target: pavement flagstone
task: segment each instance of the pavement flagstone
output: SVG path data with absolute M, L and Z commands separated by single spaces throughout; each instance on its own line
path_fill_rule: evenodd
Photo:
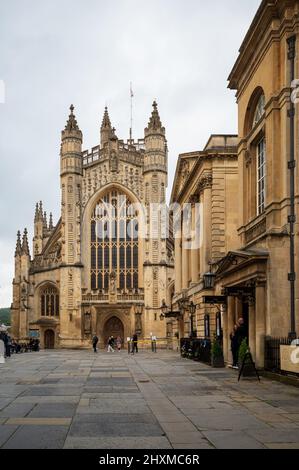
M 13 355 L 4 365 L 0 365 L 0 448 L 9 449 L 77 448 L 120 449 L 209 449 L 222 448 L 245 449 L 278 448 L 284 449 L 299 448 L 299 389 L 263 378 L 260 384 L 255 380 L 243 380 L 238 384 L 236 371 L 212 369 L 205 365 L 181 358 L 177 353 L 169 351 L 159 351 L 155 354 L 144 351 L 132 356 L 125 351 L 112 355 L 103 351 L 95 354 L 91 351 L 67 351 L 63 350 Z

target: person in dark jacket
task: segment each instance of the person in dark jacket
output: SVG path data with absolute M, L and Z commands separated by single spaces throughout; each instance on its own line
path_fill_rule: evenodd
M 95 334 L 92 339 L 92 343 L 94 352 L 97 353 L 97 348 L 98 338 Z
M 131 352 L 135 353 L 134 352 L 138 353 L 138 337 L 136 332 L 133 336 L 132 340 L 133 342 L 133 351 Z
M 111 352 L 115 353 L 114 352 L 114 344 L 115 346 L 114 337 L 112 336 L 110 336 L 108 340 L 108 350 L 106 351 Z
M 238 327 L 237 323 L 234 327 L 233 331 L 230 335 L 231 344 L 231 348 L 233 360 L 233 368 L 238 368 L 238 353 L 239 349 L 238 338 L 236 334 Z

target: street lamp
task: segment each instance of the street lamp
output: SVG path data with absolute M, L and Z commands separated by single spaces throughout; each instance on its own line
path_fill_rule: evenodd
M 171 308 L 168 307 L 164 299 L 160 308 L 161 310 L 160 320 L 163 321 L 165 317 L 166 318 L 172 318 L 179 319 L 181 316 L 181 312 L 175 311 L 173 311 L 172 306 L 171 304 Z
M 203 275 L 204 287 L 206 289 L 212 289 L 214 288 L 215 280 L 215 274 L 211 272 L 208 272 Z

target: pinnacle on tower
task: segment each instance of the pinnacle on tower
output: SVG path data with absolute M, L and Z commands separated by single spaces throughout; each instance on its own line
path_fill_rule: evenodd
M 17 233 L 17 239 L 15 253 L 15 257 L 21 255 L 22 253 L 21 238 L 21 234 L 19 230 Z
M 111 123 L 108 112 L 108 109 L 106 105 L 103 118 L 100 131 L 100 136 L 101 146 L 102 148 L 108 143 L 111 138 L 115 138 L 112 128 Z
M 52 230 L 54 228 L 53 223 L 53 219 L 52 212 L 50 212 L 49 219 L 49 230 Z
M 78 126 L 77 121 L 73 112 L 74 111 L 74 107 L 73 104 L 71 104 L 70 109 L 71 113 L 70 114 L 66 125 L 65 128 L 66 131 L 78 131 L 80 130 Z
M 28 238 L 28 233 L 26 228 L 25 227 L 22 242 L 22 248 L 21 246 L 22 254 L 30 255 L 29 249 Z
M 36 204 L 35 213 L 34 220 L 35 224 L 38 220 L 39 218 L 39 206 L 37 202 Z
M 43 220 L 43 208 L 42 201 L 40 201 L 39 204 L 39 219 L 42 220 Z
M 108 110 L 107 106 L 106 105 L 105 109 L 102 122 L 101 129 L 101 130 L 106 129 L 111 129 L 111 122 L 109 117 Z
M 154 101 L 152 105 L 153 106 L 153 110 L 148 124 L 148 128 L 147 129 L 152 131 L 156 131 L 160 130 L 165 131 L 165 130 L 162 126 L 161 120 L 159 114 L 156 101 Z
M 48 228 L 47 219 L 47 215 L 46 211 L 44 211 L 43 218 L 43 227 L 46 231 Z

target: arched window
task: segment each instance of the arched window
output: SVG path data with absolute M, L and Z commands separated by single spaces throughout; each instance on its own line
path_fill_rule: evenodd
M 91 266 L 91 289 L 94 290 L 102 289 L 109 290 L 109 276 L 112 271 L 116 273 L 116 287 L 121 290 L 138 288 L 138 231 L 137 214 L 129 198 L 125 194 L 111 188 L 97 203 L 92 213 L 91 220 L 90 256 Z
M 47 286 L 43 288 L 42 289 L 40 295 L 40 306 L 41 316 L 59 316 L 59 293 L 57 289 L 53 286 Z
M 259 121 L 260 121 L 264 114 L 265 110 L 265 95 L 262 93 L 259 98 L 254 112 L 253 119 L 252 128 L 254 128 Z

